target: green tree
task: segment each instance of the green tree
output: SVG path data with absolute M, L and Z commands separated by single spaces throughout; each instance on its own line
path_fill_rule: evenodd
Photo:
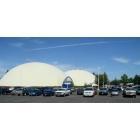
M 98 86 L 98 76 L 99 75 L 95 74 L 95 82 Z
M 135 75 L 134 80 L 133 80 L 135 85 L 140 85 L 140 75 Z
M 134 79 L 131 77 L 129 78 L 128 79 L 128 83 L 134 83 Z
M 99 74 L 99 85 L 101 86 L 105 85 L 109 83 L 109 79 L 107 73 L 104 72 L 103 74 Z M 98 84 L 98 75 L 96 73 L 96 76 L 95 83 Z
M 106 86 L 109 82 L 109 79 L 107 73 L 105 71 L 104 73 L 103 76 L 104 74 L 103 81 L 104 79 L 104 83 Z
M 100 74 L 99 76 L 100 86 L 103 86 L 103 74 Z
M 125 74 L 124 73 L 121 77 L 121 81 L 125 86 L 128 82 L 128 76 Z
M 109 83 L 112 85 L 119 85 L 120 84 L 120 80 L 119 80 L 116 78 Z
M 84 88 L 91 87 L 93 85 L 91 84 L 84 84 Z

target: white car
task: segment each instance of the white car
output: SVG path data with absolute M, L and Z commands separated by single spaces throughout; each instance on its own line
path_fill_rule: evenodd
M 129 87 L 125 89 L 123 93 L 123 97 L 130 96 L 134 97 L 135 99 L 136 97 L 136 92 L 134 88 Z
M 112 88 L 114 89 L 111 89 L 110 94 L 112 96 L 119 96 L 120 94 L 120 90 L 116 88 Z
M 93 97 L 96 93 L 96 92 L 92 87 L 90 88 L 85 88 L 84 91 L 83 96 L 86 97 Z
M 56 92 L 55 90 L 55 95 L 58 96 L 64 96 L 68 95 L 68 97 L 71 93 L 71 91 L 66 88 L 59 88 Z

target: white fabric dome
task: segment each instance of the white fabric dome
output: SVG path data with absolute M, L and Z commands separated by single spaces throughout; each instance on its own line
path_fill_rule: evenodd
M 50 86 L 62 86 L 62 85 L 64 78 L 64 73 L 62 71 L 55 67 L 51 65 L 43 63 L 35 62 L 31 62 L 33 63 L 28 63 L 20 65 L 12 69 L 7 73 L 5 75 L 0 81 L 0 86 L 8 86 L 12 87 L 19 86 L 26 87 L 35 86 L 39 87 Z
M 81 70 L 71 70 L 69 71 L 68 71 L 65 73 L 66 77 L 70 77 L 72 80 L 74 84 L 74 86 L 84 86 L 85 84 L 90 85 L 94 84 L 95 82 L 95 76 L 91 73 L 87 71 Z

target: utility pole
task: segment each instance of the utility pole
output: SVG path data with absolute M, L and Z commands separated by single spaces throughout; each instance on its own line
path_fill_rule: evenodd
M 100 82 L 100 78 L 99 80 L 100 76 L 100 69 L 102 68 L 99 67 L 97 68 L 98 72 L 98 90 L 99 92 Z
M 99 78 L 99 70 L 98 72 L 98 92 L 99 90 L 100 81 Z

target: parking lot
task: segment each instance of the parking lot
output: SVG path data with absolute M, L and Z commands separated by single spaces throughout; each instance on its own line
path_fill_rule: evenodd
M 84 97 L 80 95 L 76 95 L 74 92 L 74 94 L 69 96 L 63 97 L 57 97 L 53 96 L 49 97 L 37 96 L 19 96 L 5 95 L 1 95 L 0 98 L 0 103 L 140 103 L 140 96 L 137 96 L 137 98 L 132 98 L 128 97 L 124 98 L 120 95 L 121 96 L 116 96 L 110 97 L 109 95 L 107 96 L 101 96 L 97 95 L 93 97 Z

